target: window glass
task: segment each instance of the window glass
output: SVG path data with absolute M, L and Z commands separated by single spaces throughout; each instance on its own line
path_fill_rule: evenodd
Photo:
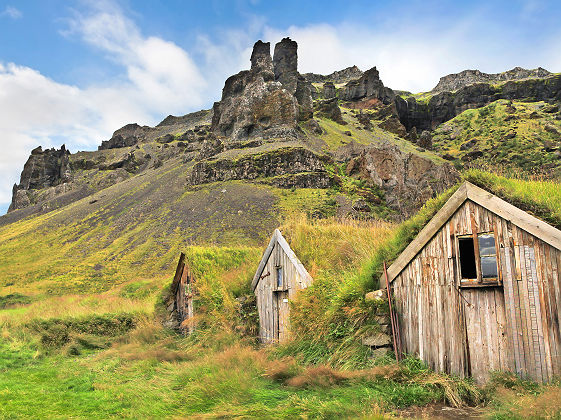
M 495 239 L 493 234 L 479 234 L 478 237 L 479 246 L 479 250 L 481 265 L 481 275 L 483 279 L 490 278 L 498 278 L 498 273 L 497 260 L 496 256 Z
M 496 258 L 495 256 L 485 256 L 481 258 L 481 264 L 482 278 L 497 278 L 498 274 Z
M 495 243 L 495 239 L 493 234 L 478 234 L 479 246 L 479 250 L 480 256 L 491 255 L 496 255 Z
M 277 267 L 277 287 L 280 288 L 283 286 L 283 278 L 282 267 Z

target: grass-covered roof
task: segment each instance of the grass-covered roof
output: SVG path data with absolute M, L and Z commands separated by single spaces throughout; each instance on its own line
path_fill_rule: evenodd
M 373 286 L 377 286 L 377 281 L 383 273 L 383 263 L 391 264 L 405 249 L 408 245 L 442 207 L 460 186 L 463 181 L 468 181 L 484 189 L 519 208 L 561 230 L 561 185 L 553 181 L 539 181 L 508 178 L 487 172 L 472 169 L 465 172 L 462 177 L 462 181 L 437 197 L 427 202 L 416 215 L 400 224 L 393 235 L 380 247 L 372 262 L 371 268 L 374 282 Z

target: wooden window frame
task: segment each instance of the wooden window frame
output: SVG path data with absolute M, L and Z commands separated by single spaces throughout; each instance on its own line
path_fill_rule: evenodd
M 469 234 L 455 235 L 456 261 L 458 268 L 459 287 L 465 288 L 476 287 L 495 287 L 502 286 L 502 277 L 500 268 L 498 239 L 495 230 L 491 231 L 475 232 Z M 497 267 L 497 278 L 482 278 L 481 262 L 481 258 L 479 250 L 479 235 L 488 235 L 492 234 L 494 238 L 495 248 L 495 255 Z M 459 240 L 463 238 L 471 238 L 473 241 L 477 278 L 473 279 L 466 279 L 462 278 L 459 244 Z
M 276 265 L 275 268 L 274 284 L 273 289 L 275 291 L 285 291 L 287 290 L 285 277 L 284 268 L 282 265 Z M 278 282 L 279 270 L 281 273 L 281 284 L 280 286 Z

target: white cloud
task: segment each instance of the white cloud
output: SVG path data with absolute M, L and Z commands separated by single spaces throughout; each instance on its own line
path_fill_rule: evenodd
M 39 145 L 46 147 L 59 147 L 63 142 L 73 152 L 79 149 L 94 149 L 104 139 L 108 139 L 113 131 L 127 123 L 153 124 L 169 113 L 180 115 L 190 111 L 200 109 L 208 98 L 205 92 L 208 87 L 199 70 L 187 52 L 175 44 L 160 38 L 143 36 L 133 22 L 126 18 L 120 10 L 107 3 L 103 7 L 97 6 L 85 15 L 77 14 L 70 24 L 68 35 L 77 36 L 106 53 L 107 57 L 123 67 L 126 77 L 122 80 L 101 85 L 81 87 L 58 83 L 31 68 L 10 63 L 0 64 L 0 127 L 2 127 L 0 163 L 0 208 L 7 206 L 11 199 L 11 187 L 14 182 L 19 182 L 19 175 L 31 149 Z
M 6 6 L 6 8 L 1 12 L 0 13 L 0 17 L 8 17 L 15 20 L 20 18 L 24 15 L 21 11 L 16 8 L 12 6 Z
M 409 20 L 395 21 L 390 20 L 371 26 L 343 23 L 337 25 L 321 24 L 294 26 L 284 29 L 266 26 L 263 31 L 265 40 L 277 43 L 282 37 L 289 36 L 298 42 L 299 69 L 301 73 L 310 72 L 325 74 L 356 64 L 363 71 L 376 66 L 385 85 L 395 89 L 402 89 L 417 92 L 430 90 L 436 85 L 440 77 L 466 69 L 477 69 L 487 72 L 501 72 L 516 66 L 531 68 L 541 66 L 553 71 L 560 71 L 559 36 L 551 38 L 551 50 L 546 39 L 542 45 L 529 51 L 522 51 L 518 48 L 511 48 L 499 41 L 507 38 L 503 27 L 485 26 L 482 19 L 485 11 L 474 10 L 473 14 L 449 25 L 443 25 L 441 21 L 433 25 L 425 21 L 413 22 Z M 515 46 L 516 39 L 511 39 Z

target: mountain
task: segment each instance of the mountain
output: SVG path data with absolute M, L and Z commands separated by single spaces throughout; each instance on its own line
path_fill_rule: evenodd
M 161 203 L 164 190 L 170 202 L 176 202 L 182 215 L 193 206 L 192 201 L 217 182 L 239 181 L 255 193 L 248 193 L 248 200 L 278 202 L 279 191 L 289 189 L 318 189 L 329 193 L 337 203 L 324 210 L 328 213 L 368 215 L 387 212 L 401 218 L 417 210 L 424 201 L 445 189 L 456 177 L 454 169 L 435 154 L 405 140 L 406 130 L 399 120 L 393 91 L 383 85 L 375 68 L 362 72 L 355 67 L 325 77 L 337 81 L 357 75 L 338 90 L 339 100 L 320 89 L 297 70 L 297 43 L 287 38 L 276 44 L 272 57 L 269 43 L 256 42 L 251 58 L 251 68 L 226 79 L 221 99 L 212 109 L 178 117 L 169 116 L 154 128 L 131 123 L 116 131 L 110 139 L 102 142 L 98 151 L 71 153 L 65 149 L 34 150 L 25 165 L 19 184 L 14 185 L 12 202 L 8 214 L 0 218 L 0 225 L 77 203 L 74 207 L 97 212 L 104 203 L 114 201 L 124 194 L 132 194 L 131 206 L 136 202 Z M 129 190 L 141 180 L 150 185 L 149 197 Z M 354 177 L 365 181 L 364 187 L 354 187 Z M 177 201 L 187 191 L 194 191 L 185 202 Z M 368 164 L 384 160 L 384 166 Z M 174 181 L 171 185 L 167 178 L 172 172 Z M 422 196 L 415 196 L 418 189 L 423 191 Z M 111 211 L 101 212 L 110 218 Z
M 395 258 L 448 198 L 460 179 L 468 179 L 500 195 L 507 195 L 527 209 L 559 224 L 561 149 L 561 75 L 518 71 L 502 77 L 469 71 L 447 77 L 438 90 L 415 94 L 391 89 L 383 83 L 376 67 L 361 71 L 355 66 L 327 75 L 299 74 L 297 43 L 285 37 L 273 47 L 259 40 L 254 46 L 248 69 L 226 79 L 220 100 L 211 109 L 166 118 L 154 127 L 128 124 L 100 143 L 98 150 L 72 153 L 63 145 L 57 149 L 33 149 L 23 169 L 8 213 L 0 218 L 0 415 L 35 417 L 234 417 L 327 417 L 370 416 L 374 410 L 393 410 L 430 403 L 479 404 L 488 396 L 468 381 L 436 374 L 412 357 L 397 365 L 387 357 L 375 365 L 362 339 L 391 329 L 378 315 L 386 312 L 386 302 L 365 300 L 364 294 L 376 287 L 383 263 Z M 278 226 L 314 279 L 314 284 L 292 303 L 291 324 L 297 339 L 277 349 L 255 347 L 256 307 L 250 284 L 262 254 L 265 241 Z M 179 252 L 185 252 L 197 294 L 196 334 L 184 338 L 161 326 L 171 310 L 165 304 Z M 517 178 L 536 176 L 553 180 L 536 182 L 507 179 L 472 167 L 514 173 Z M 517 388 L 517 379 L 498 377 Z M 422 407 L 405 415 L 421 415 Z

